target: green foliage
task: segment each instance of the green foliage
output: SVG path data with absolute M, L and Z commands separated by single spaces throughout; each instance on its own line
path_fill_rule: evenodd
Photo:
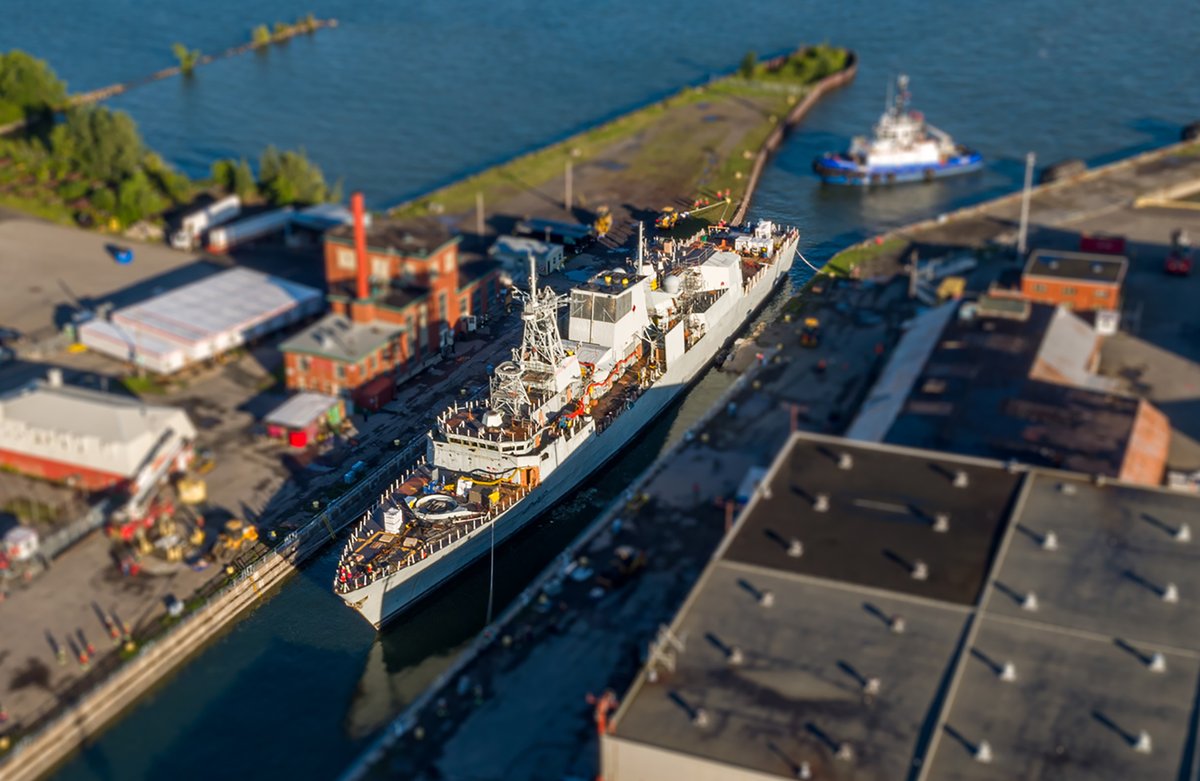
M 119 184 L 117 195 L 116 216 L 123 226 L 127 227 L 144 218 L 161 212 L 168 204 L 161 194 L 157 191 L 145 172 L 139 170 Z
M 91 201 L 93 208 L 107 215 L 111 215 L 115 213 L 116 209 L 116 197 L 112 190 L 106 188 L 102 188 L 94 192 L 91 197 Z
M 290 26 L 283 22 L 276 22 L 274 26 L 274 38 L 279 39 L 286 38 L 290 31 Z
M 257 185 L 251 167 L 246 159 L 242 158 L 233 169 L 230 187 L 231 191 L 236 194 L 244 201 L 257 197 Z
M 65 121 L 54 129 L 50 137 L 51 153 L 62 160 L 71 160 L 76 170 L 91 178 L 115 184 L 139 171 L 144 152 L 143 144 L 133 120 L 126 114 L 95 106 L 82 106 L 68 110 Z
M 318 28 L 314 14 L 310 12 L 303 17 L 296 25 L 311 35 Z
M 226 191 L 232 191 L 234 160 L 223 158 L 215 161 L 210 167 L 210 178 L 216 186 Z
M 66 86 L 46 63 L 22 51 L 14 50 L 0 55 L 0 124 L 14 121 L 30 115 L 47 115 L 55 108 L 64 104 L 66 100 Z
M 72 202 L 84 197 L 89 193 L 91 189 L 89 184 L 85 181 L 81 180 L 63 182 L 58 188 L 58 195 L 63 201 Z
M 272 41 L 272 37 L 269 28 L 265 25 L 260 25 L 254 28 L 252 35 L 252 41 L 254 46 L 260 48 L 268 46 Z
M 756 54 L 752 51 L 748 51 L 744 56 L 739 67 L 739 74 L 744 78 L 752 78 L 756 71 L 758 60 Z
M 178 62 L 181 73 L 186 76 L 192 74 L 201 57 L 201 52 L 198 50 L 189 50 L 183 43 L 175 42 L 172 47 L 172 51 Z
M 195 188 L 193 184 L 185 175 L 172 169 L 156 154 L 148 152 L 143 161 L 143 168 L 158 191 L 176 205 L 191 201 Z
M 295 203 L 319 203 L 328 199 L 329 191 L 321 170 L 308 159 L 304 150 L 279 152 L 273 147 L 268 147 L 260 162 L 260 187 L 264 195 L 275 205 L 285 205 Z

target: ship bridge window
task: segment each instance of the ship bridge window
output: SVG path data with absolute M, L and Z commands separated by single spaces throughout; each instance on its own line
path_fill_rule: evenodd
M 592 297 L 589 293 L 577 291 L 573 291 L 571 296 L 570 315 L 573 318 L 592 319 Z

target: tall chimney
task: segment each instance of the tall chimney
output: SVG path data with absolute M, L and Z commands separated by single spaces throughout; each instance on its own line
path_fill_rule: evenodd
M 361 300 L 369 297 L 368 266 L 364 220 L 364 200 L 361 192 L 354 192 L 351 196 L 351 205 L 354 223 L 354 239 L 356 258 L 356 298 Z

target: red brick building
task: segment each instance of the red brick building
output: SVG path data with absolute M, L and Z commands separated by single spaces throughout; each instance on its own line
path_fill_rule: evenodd
M 460 263 L 457 238 L 436 220 L 388 221 L 365 227 L 361 193 L 351 197 L 355 223 L 326 233 L 324 255 L 331 313 L 281 345 L 285 358 L 286 383 L 289 388 L 346 397 L 372 410 L 391 400 L 396 382 L 412 374 L 453 343 L 454 333 L 468 330 L 498 296 L 498 265 L 490 260 Z
M 1036 302 L 1062 305 L 1078 311 L 1104 309 L 1119 310 L 1120 292 L 1128 266 L 1128 259 L 1122 256 L 1054 250 L 1035 250 L 1030 256 L 1022 274 L 1021 289 L 1025 297 Z

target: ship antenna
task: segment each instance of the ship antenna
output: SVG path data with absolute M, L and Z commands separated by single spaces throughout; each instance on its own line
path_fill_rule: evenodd
M 639 221 L 638 252 L 637 259 L 639 271 L 644 262 L 644 222 Z

